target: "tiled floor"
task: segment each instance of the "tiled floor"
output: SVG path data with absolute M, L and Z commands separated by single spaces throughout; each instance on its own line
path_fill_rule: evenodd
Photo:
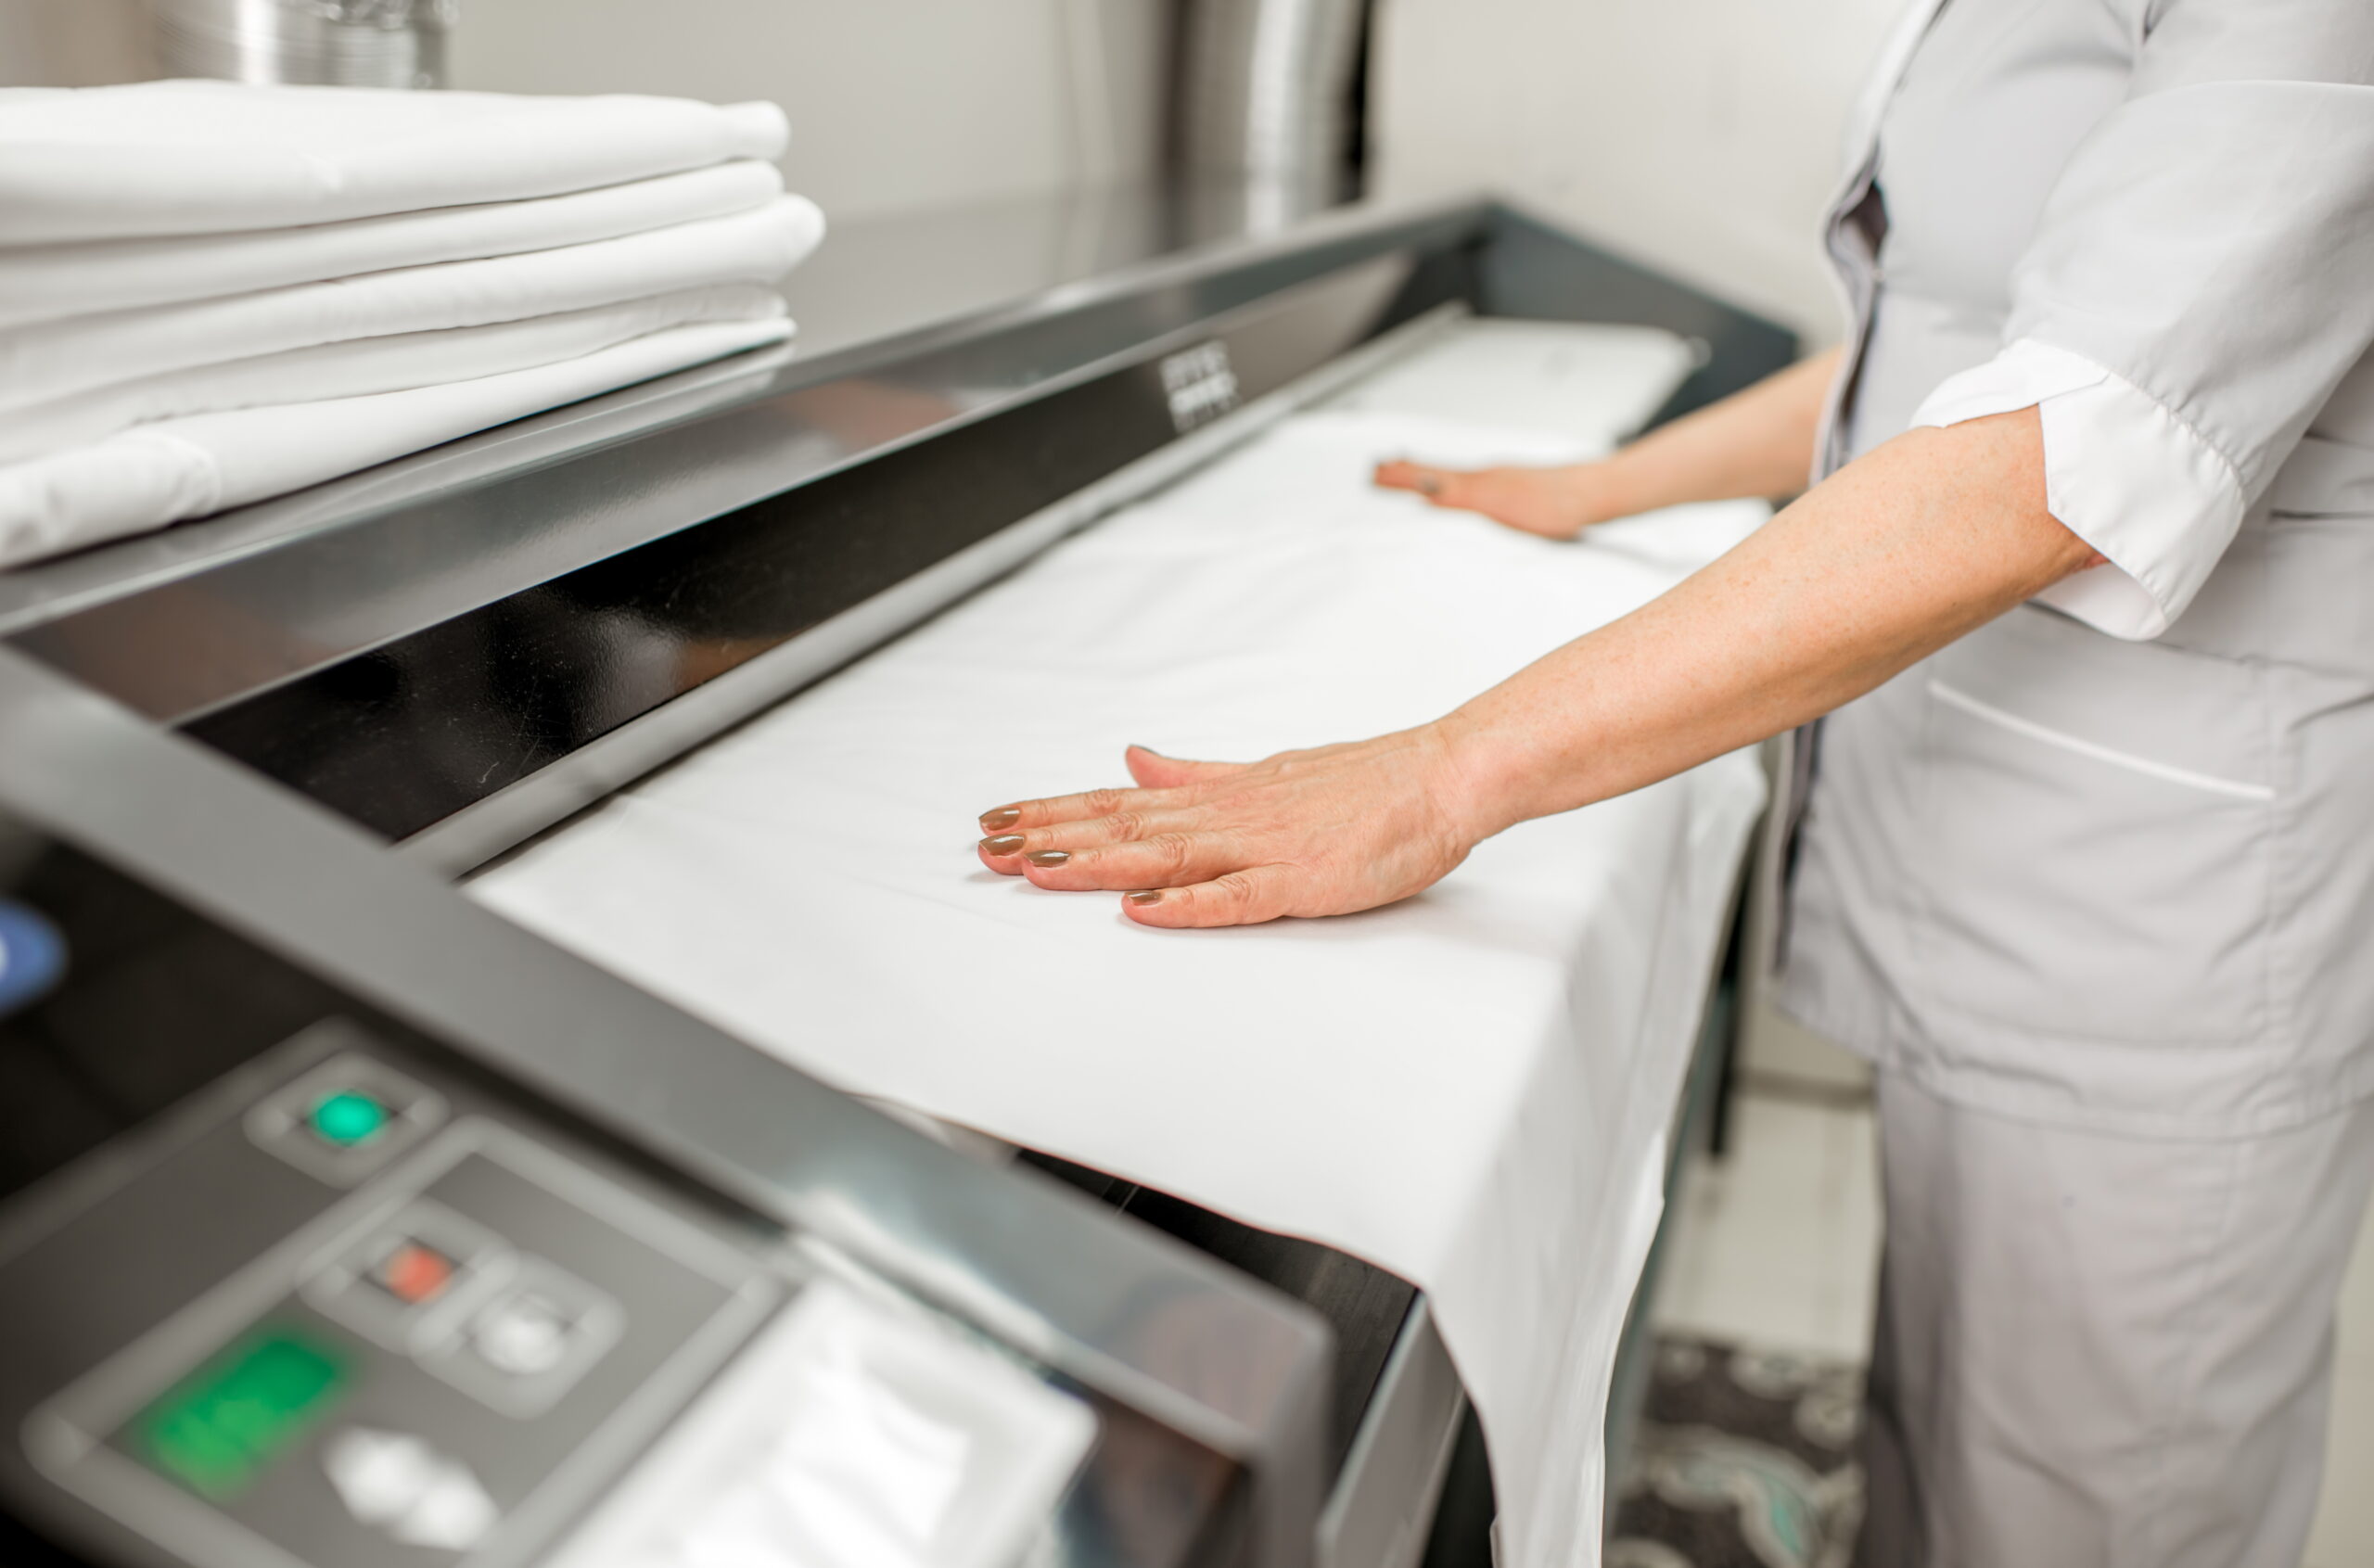
M 1813 1057 L 1802 1037 L 1780 1044 L 1766 1037 L 1749 1059 L 1761 1077 L 1735 1104 L 1731 1153 L 1722 1163 L 1698 1158 L 1684 1178 L 1656 1313 L 1661 1327 L 1860 1359 L 1867 1345 L 1881 1229 L 1870 1110 L 1857 1098 L 1853 1068 Z M 2341 1302 L 2335 1404 L 2323 1502 L 2308 1550 L 2307 1568 L 2366 1568 L 2374 1562 L 2374 1214 L 2369 1214 Z M 1810 1070 L 1783 1074 L 1792 1064 Z

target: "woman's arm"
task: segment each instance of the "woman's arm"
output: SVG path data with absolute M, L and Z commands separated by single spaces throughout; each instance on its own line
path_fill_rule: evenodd
M 1404 461 L 1381 464 L 1374 478 L 1381 486 L 1416 491 L 1438 506 L 1476 511 L 1518 529 L 1554 538 L 1571 538 L 1593 523 L 1691 502 L 1792 495 L 1803 488 L 1811 468 L 1817 426 L 1839 355 L 1834 349 L 1787 368 L 1731 396 L 1660 427 L 1603 461 L 1553 468 L 1504 467 L 1470 471 L 1443 470 Z
M 1518 822 L 1625 793 L 1827 712 L 2100 557 L 2047 511 L 2039 419 L 2033 408 L 1902 436 L 1831 477 L 1733 551 L 1640 610 L 1569 644 L 1438 721 L 1397 734 L 1241 765 L 1181 762 L 1133 749 L 1127 761 L 1141 787 L 1022 802 L 984 814 L 983 861 L 1052 889 L 1130 889 L 1126 912 L 1147 925 L 1204 926 L 1354 911 L 1415 894 L 1453 869 L 1477 842 Z

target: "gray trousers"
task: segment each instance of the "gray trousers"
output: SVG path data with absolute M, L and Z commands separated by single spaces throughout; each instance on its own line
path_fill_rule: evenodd
M 1950 1105 L 1883 1072 L 1877 1088 L 1887 1230 L 1863 1443 L 1870 1502 L 1856 1561 L 1865 1568 L 2298 1568 L 2316 1509 L 2328 1425 L 2335 1300 L 2374 1178 L 2374 1103 L 2283 1133 L 2223 1141 L 2146 1140 L 2033 1126 Z

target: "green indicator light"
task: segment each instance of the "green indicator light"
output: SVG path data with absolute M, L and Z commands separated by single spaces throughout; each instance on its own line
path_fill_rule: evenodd
M 389 1108 L 373 1096 L 355 1090 L 341 1090 L 326 1096 L 314 1105 L 311 1121 L 315 1133 L 327 1141 L 346 1148 L 361 1144 L 380 1132 L 389 1121 Z
M 345 1358 L 316 1343 L 285 1332 L 274 1332 L 245 1344 L 211 1364 L 134 1421 L 134 1446 L 162 1471 L 206 1497 L 222 1498 L 242 1490 L 266 1465 L 317 1420 L 349 1379 Z

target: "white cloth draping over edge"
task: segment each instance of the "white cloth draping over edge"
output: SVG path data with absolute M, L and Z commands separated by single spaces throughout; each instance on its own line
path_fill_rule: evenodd
M 741 159 L 774 159 L 789 135 L 782 109 L 765 102 L 725 106 L 646 96 L 543 97 L 456 92 L 428 93 L 180 81 L 92 89 L 0 89 L 0 244 L 22 245 L 274 228 L 582 190 Z
M 1762 777 L 1744 753 L 1602 805 L 1513 828 L 1420 899 L 1353 918 L 1200 933 L 1155 933 L 1128 924 L 1110 895 L 1053 896 L 981 870 L 969 853 L 974 813 L 1012 797 L 1117 781 L 1127 741 L 1188 756 L 1234 758 L 1382 732 L 1433 717 L 1575 635 L 1649 600 L 1755 526 L 1760 504 L 1691 508 L 1594 529 L 1582 545 L 1552 544 L 1368 488 L 1369 465 L 1396 453 L 1440 462 L 1551 461 L 1598 445 L 1372 412 L 1296 416 L 1239 454 L 1046 554 L 1021 572 L 478 878 L 472 891 L 491 906 L 833 1082 L 1147 1183 L 1269 1229 L 1319 1239 L 1405 1275 L 1426 1290 L 1489 1437 L 1512 1568 L 1596 1563 L 1602 1527 L 1602 1426 L 1615 1345 L 1660 1209 L 1663 1145 Z
M 823 217 L 811 201 L 788 194 L 744 212 L 558 249 L 402 269 L 254 293 L 40 323 L 0 333 L 0 411 L 17 409 L 128 380 L 347 339 L 481 325 L 596 307 L 677 290 L 734 282 L 773 283 L 803 260 L 823 237 Z
M 114 539 L 312 485 L 506 422 L 788 338 L 790 321 L 778 316 L 673 326 L 558 363 L 475 379 L 322 402 L 255 407 L 156 422 L 50 456 L 0 467 L 0 567 Z
M 527 200 L 450 207 L 275 230 L 0 249 L 0 328 L 64 317 L 235 295 L 361 274 L 577 245 L 747 210 L 783 194 L 782 175 L 771 163 L 743 160 L 586 191 Z

